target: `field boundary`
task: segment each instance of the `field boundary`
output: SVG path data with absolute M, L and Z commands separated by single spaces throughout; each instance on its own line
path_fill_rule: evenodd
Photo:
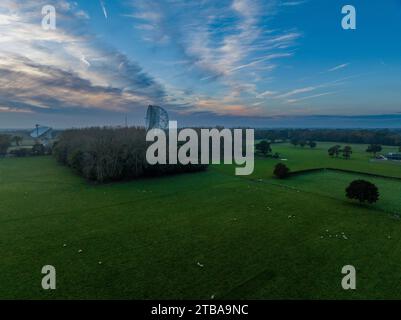
M 320 168 L 306 169 L 290 172 L 290 176 L 295 176 L 310 173 L 321 172 L 328 171 L 332 171 L 346 173 L 350 173 L 355 174 L 364 175 L 377 178 L 382 178 L 400 181 L 401 183 L 401 178 L 397 177 L 383 175 L 370 173 L 366 172 L 357 171 L 345 169 L 334 168 L 326 167 L 322 167 L 324 168 Z

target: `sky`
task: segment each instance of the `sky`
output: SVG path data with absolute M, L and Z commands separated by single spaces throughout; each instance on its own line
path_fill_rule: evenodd
M 168 112 L 171 120 L 177 120 L 180 125 L 208 126 L 307 127 L 401 127 L 401 0 L 332 0 L 328 1 L 314 0 L 158 0 L 0 0 L 0 128 L 31 128 L 37 123 L 59 128 L 112 125 L 124 125 L 126 117 L 130 125 L 143 125 L 147 106 L 153 104 L 164 107 Z M 356 30 L 344 30 L 341 25 L 344 14 L 340 11 L 345 4 L 352 4 L 356 10 Z M 42 8 L 47 4 L 56 8 L 56 30 L 45 30 L 42 26 Z

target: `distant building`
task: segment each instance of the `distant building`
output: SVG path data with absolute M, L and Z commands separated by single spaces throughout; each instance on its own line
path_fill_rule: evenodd
M 374 158 L 377 160 L 388 160 L 385 156 L 381 155 L 378 155 Z
M 394 160 L 401 161 L 401 153 L 388 153 L 385 157 L 389 160 Z
M 53 139 L 53 129 L 49 127 L 37 125 L 36 127 L 30 134 L 31 137 L 37 140 L 44 145 L 48 145 L 51 139 Z

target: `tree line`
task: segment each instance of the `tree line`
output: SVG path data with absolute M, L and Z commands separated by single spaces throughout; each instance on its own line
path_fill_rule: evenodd
M 115 128 L 106 127 L 104 128 L 92 128 L 67 130 L 61 133 L 58 141 L 53 148 L 53 154 L 59 162 L 70 167 L 87 179 L 100 182 L 115 181 L 119 180 L 132 179 L 144 176 L 158 176 L 162 175 L 206 170 L 207 166 L 190 164 L 186 165 L 177 164 L 157 165 L 149 165 L 146 160 L 146 151 L 149 144 L 146 140 L 146 131 L 143 127 Z
M 12 137 L 10 135 L 4 134 L 0 134 L 0 155 L 4 155 L 6 154 L 8 149 L 11 145 L 12 141 Z
M 334 157 L 338 158 L 340 155 L 341 154 L 344 159 L 348 160 L 350 159 L 353 152 L 351 146 L 347 146 L 343 147 L 339 145 L 334 145 L 336 146 L 333 146 L 328 149 L 328 153 L 330 157 Z
M 263 139 L 271 142 L 286 141 L 294 140 L 299 142 L 316 141 L 334 142 L 362 144 L 374 144 L 394 146 L 401 146 L 401 130 L 397 129 L 255 129 L 255 139 L 261 140 Z
M 7 134 L 0 134 L 0 156 L 4 156 L 8 154 L 18 157 L 34 156 L 47 155 L 51 154 L 51 148 L 44 145 L 37 141 L 34 144 L 31 148 L 21 147 L 21 142 L 23 141 L 23 137 L 19 136 L 14 136 Z M 12 145 L 13 142 L 17 148 L 13 149 L 14 150 L 9 151 L 9 149 Z

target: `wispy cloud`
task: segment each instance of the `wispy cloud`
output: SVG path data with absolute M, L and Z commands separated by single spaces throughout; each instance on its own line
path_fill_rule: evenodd
M 323 92 L 325 93 L 321 93 L 307 96 L 301 98 L 293 99 L 288 99 L 287 102 L 292 104 L 295 103 L 300 102 L 306 100 L 312 99 L 324 96 L 335 94 L 337 92 Z
M 108 12 L 107 12 L 104 0 L 99 0 L 100 2 L 101 7 L 104 15 L 107 20 L 108 17 Z
M 32 110 L 19 108 L 15 108 L 7 106 L 4 106 L 0 105 L 0 112 L 15 113 L 33 113 Z
M 258 94 L 257 97 L 258 98 L 263 98 L 276 95 L 277 93 L 278 92 L 274 91 L 267 90 L 263 92 Z
M 220 92 L 211 101 L 217 101 L 220 96 L 232 96 L 236 91 L 234 102 L 247 108 L 249 92 L 246 88 L 252 78 L 253 83 L 266 79 L 272 71 L 280 68 L 281 62 L 292 57 L 297 40 L 301 38 L 302 33 L 294 29 L 288 30 L 268 29 L 265 22 L 273 18 L 278 12 L 278 1 L 246 0 L 227 0 L 220 2 L 209 0 L 191 2 L 178 0 L 151 2 L 144 0 L 134 0 L 132 4 L 133 12 L 129 15 L 133 20 L 134 27 L 142 33 L 143 39 L 162 49 L 169 48 L 180 51 L 186 62 L 183 66 L 184 70 L 180 72 L 180 76 L 184 77 L 189 73 L 200 81 L 199 86 L 208 86 L 211 82 L 220 88 Z M 216 103 L 215 108 L 223 108 L 221 104 Z M 253 98 L 258 94 L 254 93 Z M 194 106 L 196 101 L 194 97 Z
M 334 80 L 328 82 L 322 83 L 316 85 L 312 85 L 300 88 L 298 88 L 282 93 L 273 96 L 273 98 L 278 99 L 286 99 L 287 102 L 290 101 L 294 101 L 292 102 L 304 100 L 303 99 L 303 97 L 290 100 L 287 99 L 288 98 L 310 92 L 325 88 L 340 86 L 345 84 L 347 80 L 360 77 L 362 75 L 351 75 L 353 76 L 349 76 Z M 318 93 L 317 95 L 309 96 L 312 97 L 319 96 Z
M 315 90 L 323 86 L 310 86 L 308 87 L 300 88 L 292 90 L 283 94 L 276 96 L 276 98 L 287 98 L 298 94 L 310 92 Z
M 345 64 L 341 64 L 329 69 L 328 72 L 332 72 L 338 70 L 348 67 L 351 64 L 347 63 L 343 63 Z
M 306 1 L 285 1 L 280 3 L 281 6 L 285 6 L 290 7 L 296 6 L 304 4 L 309 1 L 304 0 Z
M 90 35 L 79 32 L 80 28 L 86 21 L 86 15 L 72 3 L 62 0 L 58 1 L 58 29 L 54 31 L 43 30 L 37 20 L 37 12 L 48 1 L 42 0 L 27 0 L 22 4 L 17 0 L 8 0 L 0 3 L 0 82 L 0 112 L 69 112 L 69 110 L 104 110 L 126 112 L 145 107 L 147 103 L 163 101 L 165 94 L 164 89 L 149 75 L 144 72 L 140 66 L 119 52 L 103 45 Z M 68 20 L 68 29 L 60 26 L 66 25 L 63 20 Z
M 267 56 L 253 61 L 239 66 L 233 68 L 228 71 L 228 73 L 233 73 L 231 72 L 235 71 L 249 67 L 255 66 L 263 62 L 271 60 L 285 57 L 289 57 L 293 55 L 292 53 L 282 53 L 280 54 L 272 54 Z

